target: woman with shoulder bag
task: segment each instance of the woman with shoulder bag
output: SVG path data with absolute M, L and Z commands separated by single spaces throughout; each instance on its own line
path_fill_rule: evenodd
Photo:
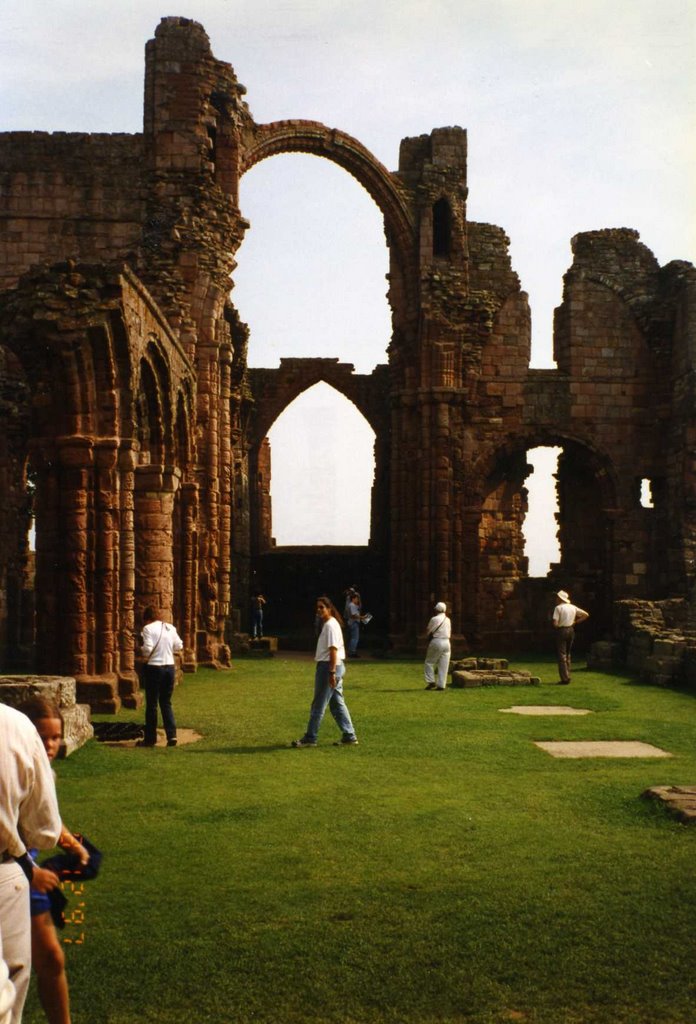
M 158 705 L 161 711 L 168 746 L 177 746 L 177 729 L 171 702 L 175 681 L 175 662 L 174 655 L 183 650 L 183 643 L 174 626 L 160 619 L 154 607 L 148 606 L 144 612 L 144 623 L 141 653 L 144 660 L 142 671 L 142 683 L 145 689 L 146 699 L 145 731 L 143 739 L 137 745 L 149 747 L 156 744 L 157 733 Z
M 434 607 L 435 614 L 430 620 L 427 627 L 427 633 L 429 641 L 424 663 L 425 689 L 443 692 L 447 685 L 447 677 L 451 652 L 451 622 L 446 613 L 446 603 L 438 602 Z M 437 671 L 437 684 L 434 678 Z

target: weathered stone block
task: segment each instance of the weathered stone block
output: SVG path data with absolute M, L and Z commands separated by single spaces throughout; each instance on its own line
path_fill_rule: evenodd
M 20 706 L 24 700 L 35 695 L 41 695 L 55 702 L 60 709 L 64 722 L 64 734 L 59 753 L 60 757 L 67 756 L 94 736 L 90 718 L 91 713 L 89 704 L 76 704 L 76 680 L 69 677 L 26 675 L 24 676 L 0 676 L 0 702 L 16 707 Z

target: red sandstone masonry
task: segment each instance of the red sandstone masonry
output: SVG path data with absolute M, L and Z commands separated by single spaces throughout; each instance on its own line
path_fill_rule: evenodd
M 7 509 L 0 509 L 0 639 L 6 663 L 16 650 L 29 657 L 36 618 L 37 659 L 49 669 L 79 675 L 82 688 L 110 689 L 112 705 L 138 700 L 132 641 L 143 605 L 156 600 L 174 618 L 184 639 L 186 668 L 228 661 L 227 635 L 243 628 L 255 566 L 272 557 L 269 428 L 293 398 L 321 379 L 353 401 L 376 431 L 370 563 L 393 646 L 414 649 L 436 594 L 450 603 L 456 636 L 491 644 L 546 643 L 549 595 L 561 585 L 592 612 L 590 630 L 611 625 L 612 598 L 691 592 L 696 554 L 696 430 L 693 426 L 696 276 L 688 263 L 660 266 L 633 230 L 611 229 L 577 235 L 555 323 L 556 370 L 529 370 L 531 319 L 503 228 L 467 220 L 467 132 L 452 126 L 401 142 L 397 171 L 386 170 L 355 138 L 310 120 L 255 124 L 231 66 L 214 58 L 204 29 L 187 18 L 166 18 L 146 48 L 145 129 L 142 136 L 14 133 L 0 137 L 0 473 Z M 277 369 L 247 370 L 248 331 L 230 302 L 230 277 L 248 225 L 238 205 L 239 178 L 260 160 L 285 152 L 305 152 L 331 160 L 363 184 L 383 214 L 390 253 L 389 290 L 393 327 L 388 364 L 365 376 L 333 358 L 283 361 Z M 546 580 L 529 580 L 522 530 L 527 503 L 527 451 L 538 444 L 563 447 L 557 480 L 562 561 Z M 26 538 L 30 509 L 26 466 L 36 484 L 36 586 Z M 654 511 L 640 507 L 639 484 L 652 479 L 657 499 Z

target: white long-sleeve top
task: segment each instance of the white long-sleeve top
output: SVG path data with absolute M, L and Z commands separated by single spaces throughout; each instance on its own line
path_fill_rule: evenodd
M 145 625 L 142 631 L 143 644 L 141 650 L 142 655 L 149 665 L 167 666 L 175 664 L 174 654 L 183 649 L 183 643 L 175 627 L 171 624 L 156 620 Z
M 449 639 L 451 635 L 451 621 L 445 613 L 440 613 L 430 619 L 426 631 L 428 635 L 433 635 L 433 639 Z
M 7 852 L 13 856 L 21 856 L 27 848 L 50 849 L 56 845 L 62 829 L 53 774 L 44 746 L 34 725 L 24 714 L 0 703 L 0 852 Z

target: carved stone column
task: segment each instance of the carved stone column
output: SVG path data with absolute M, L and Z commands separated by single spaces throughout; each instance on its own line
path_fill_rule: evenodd
M 181 560 L 180 573 L 182 579 L 178 628 L 184 644 L 183 659 L 183 671 L 195 671 L 197 663 L 196 652 L 196 631 L 198 580 L 198 542 L 197 525 L 199 510 L 198 485 L 194 483 L 184 483 L 181 488 L 179 499 L 181 504 L 180 513 L 181 532 L 180 545 L 180 556 Z
M 135 588 L 136 628 L 141 625 L 143 609 L 149 605 L 155 606 L 165 620 L 173 617 L 174 595 L 173 552 L 173 525 L 174 495 L 180 480 L 180 471 L 176 468 L 164 466 L 145 465 L 135 468 L 134 512 L 135 534 Z
M 118 641 L 119 618 L 118 595 L 119 531 L 120 522 L 118 461 L 117 440 L 98 441 L 94 450 L 94 525 L 96 546 L 95 555 L 94 634 L 95 658 L 95 669 L 98 674 L 114 675 L 119 668 L 120 656 Z
M 138 691 L 138 679 L 135 667 L 135 649 L 137 633 L 135 618 L 135 554 L 134 501 L 135 471 L 137 455 L 133 450 L 131 441 L 121 442 L 118 460 L 120 475 L 119 510 L 120 516 L 119 598 L 120 602 L 119 661 L 119 688 L 123 693 L 136 695 Z
M 88 576 L 93 566 L 94 534 L 92 516 L 94 449 L 91 437 L 59 437 L 56 442 L 60 491 L 58 512 L 59 532 L 54 556 L 60 568 L 58 582 L 59 606 L 56 610 L 60 626 L 59 648 L 60 652 L 59 667 L 62 673 L 75 676 L 77 681 L 95 674 L 92 646 L 94 625 L 92 593 Z

